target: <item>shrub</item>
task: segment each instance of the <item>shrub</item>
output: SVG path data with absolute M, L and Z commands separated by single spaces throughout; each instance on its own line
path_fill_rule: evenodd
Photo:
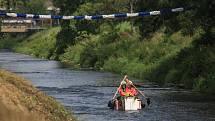
M 33 55 L 37 57 L 44 58 L 54 58 L 55 52 L 56 38 L 58 31 L 59 33 L 59 28 L 53 28 L 51 29 L 42 31 L 34 34 L 28 37 L 23 41 L 14 47 L 14 50 L 18 52 L 28 54 Z

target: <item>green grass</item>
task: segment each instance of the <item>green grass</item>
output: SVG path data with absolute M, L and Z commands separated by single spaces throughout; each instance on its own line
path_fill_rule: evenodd
M 165 33 L 165 27 L 151 34 L 151 36 L 143 39 L 141 39 L 139 31 L 137 27 L 133 32 L 130 22 L 122 22 L 115 26 L 106 23 L 101 25 L 99 29 L 101 31 L 96 34 L 87 34 L 83 32 L 74 38 L 75 44 L 68 44 L 68 48 L 65 49 L 65 53 L 61 55 L 56 54 L 56 38 L 60 28 L 55 28 L 43 31 L 33 34 L 14 46 L 15 51 L 36 56 L 36 57 L 53 59 L 58 56 L 60 61 L 70 64 L 77 68 L 82 67 L 91 67 L 102 70 L 113 72 L 120 74 L 125 74 L 144 80 L 156 82 L 161 85 L 164 85 L 168 83 L 173 83 L 182 87 L 196 90 L 204 92 L 214 92 L 215 87 L 214 84 L 214 54 L 214 45 L 207 46 L 209 45 L 195 44 L 197 43 L 207 41 L 209 41 L 203 37 L 208 37 L 201 28 L 197 28 L 192 36 L 190 35 L 185 36 L 182 31 L 175 32 L 171 34 Z
M 13 35 L 11 35 L 4 33 L 2 34 L 1 32 L 0 35 L 1 33 L 0 37 L 1 35 L 0 40 L 0 49 L 10 49 L 15 46 L 22 40 L 26 37 L 24 35 L 16 36 L 12 34 Z
M 138 29 L 135 31 L 131 31 L 131 27 L 129 22 L 125 22 L 118 25 L 113 28 L 107 24 L 102 25 L 100 29 L 101 32 L 99 34 L 87 36 L 84 40 L 79 40 L 74 46 L 70 46 L 66 51 L 60 58 L 60 60 L 82 67 L 94 67 L 98 69 L 113 72 L 120 74 L 125 74 L 145 80 L 156 82 L 162 85 L 169 83 L 173 83 L 177 85 L 182 85 L 186 88 L 191 88 L 200 91 L 213 92 L 214 86 L 208 85 L 213 83 L 213 69 L 209 73 L 207 66 L 214 67 L 213 58 L 215 57 L 213 47 L 204 47 L 201 51 L 193 44 L 202 37 L 204 32 L 199 28 L 195 31 L 193 36 L 184 36 L 181 31 L 176 32 L 171 34 L 164 34 L 165 29 L 160 29 L 160 30 L 152 34 L 152 36 L 143 40 L 140 39 Z M 203 73 L 196 74 L 195 71 L 199 66 L 200 63 L 201 69 Z
M 30 36 L 29 36 L 23 40 L 23 41 L 16 45 L 13 49 L 17 52 L 18 52 L 31 55 L 42 58 L 46 58 L 51 59 L 55 58 L 55 54 L 56 40 L 57 33 L 60 31 L 60 28 L 54 28 L 46 30 L 39 32 L 38 32 Z

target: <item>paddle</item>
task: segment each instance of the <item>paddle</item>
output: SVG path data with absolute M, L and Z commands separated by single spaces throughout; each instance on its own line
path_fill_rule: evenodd
M 111 101 L 108 102 L 108 108 L 109 106 L 112 110 L 114 107 L 114 103 L 113 105 L 114 101 L 114 100 L 116 96 L 116 95 L 118 92 L 122 84 L 122 82 L 123 81 L 127 78 L 127 75 L 125 75 L 125 77 L 123 79 L 120 83 L 120 85 L 117 89 L 117 90 L 114 95 Z
M 114 95 L 112 99 L 113 100 L 116 96 L 116 95 L 118 92 L 120 88 L 122 83 L 121 82 L 123 82 L 127 77 L 127 75 L 125 75 L 122 81 L 121 80 L 120 85 L 117 89 L 117 90 Z
M 144 97 L 145 97 L 146 100 L 148 105 L 150 105 L 151 101 L 150 102 L 150 98 L 147 97 L 138 89 L 136 87 L 132 82 L 131 85 Z

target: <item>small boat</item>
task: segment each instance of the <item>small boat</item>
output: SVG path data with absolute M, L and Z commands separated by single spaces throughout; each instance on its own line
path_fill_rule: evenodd
M 139 98 L 135 97 L 122 97 L 121 99 L 117 98 L 119 99 L 115 99 L 111 101 L 109 101 L 108 106 L 109 107 L 112 109 L 119 110 L 127 111 L 131 111 L 140 110 L 145 107 L 145 105 Z
M 124 78 L 121 82 L 120 85 L 117 89 L 117 90 L 114 95 L 111 101 L 109 101 L 108 106 L 109 107 L 112 109 L 118 110 L 131 111 L 140 110 L 144 108 L 145 106 L 144 100 L 146 101 L 147 105 L 150 105 L 150 98 L 146 97 L 144 93 L 137 89 L 135 85 L 129 80 L 128 79 L 127 75 L 126 74 Z M 139 97 L 139 95 L 142 95 L 144 97 L 142 101 Z M 119 95 L 116 99 L 117 93 L 120 93 L 120 97 Z M 124 81 L 125 80 L 127 81 Z

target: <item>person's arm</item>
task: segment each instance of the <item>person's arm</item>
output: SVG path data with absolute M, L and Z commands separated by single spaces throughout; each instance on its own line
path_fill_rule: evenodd
M 120 87 L 119 92 L 120 96 L 125 96 L 127 94 L 124 92 L 123 91 Z
M 135 96 L 139 94 L 138 93 L 136 89 L 132 88 L 131 96 Z
M 129 81 L 129 84 L 132 85 L 133 85 L 133 83 L 130 79 Z
M 139 94 L 138 93 L 136 89 L 134 89 L 135 93 L 134 91 L 135 95 L 135 96 Z

